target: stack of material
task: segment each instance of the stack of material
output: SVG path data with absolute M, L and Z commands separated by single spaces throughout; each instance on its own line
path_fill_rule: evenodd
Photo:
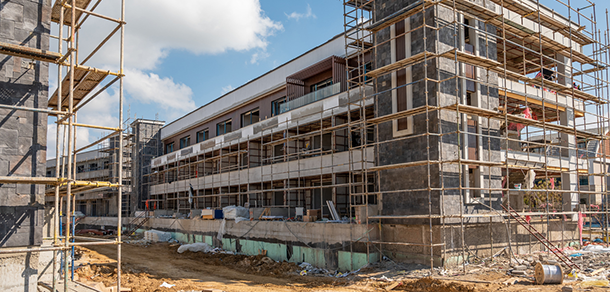
M 144 239 L 148 241 L 155 242 L 166 242 L 170 240 L 172 238 L 171 234 L 172 233 L 155 230 L 149 230 L 144 233 Z
M 224 216 L 225 219 L 234 220 L 240 217 L 249 219 L 249 211 L 247 208 L 239 206 L 228 206 L 223 208 L 223 212 Z

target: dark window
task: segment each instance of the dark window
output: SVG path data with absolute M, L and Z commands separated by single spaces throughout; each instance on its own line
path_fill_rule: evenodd
M 579 180 L 580 185 L 589 185 L 589 177 L 587 176 L 581 176 L 580 175 Z
M 259 110 L 260 109 L 256 108 L 241 115 L 241 127 L 243 127 L 256 123 L 260 120 L 259 115 Z
M 89 166 L 89 170 L 91 171 L 95 171 L 98 170 L 98 164 L 96 163 L 91 163 Z
M 196 142 L 199 143 L 204 141 L 208 139 L 209 137 L 209 131 L 210 130 L 207 129 L 197 132 L 196 138 Z
M 272 106 L 272 116 L 275 116 L 280 114 L 281 113 L 280 110 L 282 104 L 286 103 L 286 97 L 282 97 L 282 98 L 272 101 L 271 108 Z
M 586 142 L 579 142 L 577 145 L 578 149 L 586 149 Z
M 224 121 L 217 124 L 216 135 L 219 136 L 228 133 L 232 131 L 232 120 L 230 119 L 225 121 Z
M 333 84 L 332 79 L 333 78 L 330 78 L 323 81 L 317 83 L 310 86 L 310 92 L 313 92 L 321 89 L 325 87 L 331 86 Z
M 190 146 L 190 136 L 188 136 L 181 138 L 180 141 L 180 149 Z
M 164 147 L 166 147 L 166 154 L 170 153 L 174 151 L 174 143 L 172 142 L 173 143 L 168 144 Z

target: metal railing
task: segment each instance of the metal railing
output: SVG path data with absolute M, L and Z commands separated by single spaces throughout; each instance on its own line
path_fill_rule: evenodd
M 340 92 L 341 86 L 340 88 L 341 83 L 335 83 L 335 84 L 307 94 L 292 100 L 288 101 L 285 103 L 280 105 L 280 113 L 284 113 L 291 110 L 301 107 L 326 98 L 337 94 Z

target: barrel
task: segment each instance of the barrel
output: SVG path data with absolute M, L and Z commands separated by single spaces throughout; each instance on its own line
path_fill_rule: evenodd
M 559 284 L 563 283 L 563 273 L 562 269 L 560 265 L 544 265 L 540 263 L 537 263 L 534 270 L 535 277 L 536 283 L 540 285 L 545 284 Z

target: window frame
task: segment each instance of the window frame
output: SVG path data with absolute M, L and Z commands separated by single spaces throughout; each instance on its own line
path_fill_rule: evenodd
M 271 104 L 271 115 L 272 117 L 281 114 L 280 111 L 281 105 L 286 103 L 287 101 L 286 96 L 284 96 L 282 97 L 272 101 Z
M 216 124 L 216 136 L 219 136 L 232 132 L 232 119 L 227 119 L 227 120 L 220 122 Z M 222 123 L 225 132 L 222 133 L 221 134 L 219 130 Z M 227 124 L 231 124 L 231 128 L 228 132 L 227 129 Z
M 197 132 L 196 135 L 196 143 L 199 143 L 205 141 L 209 139 L 209 128 L 206 128 L 202 130 Z M 201 133 L 205 134 L 202 136 L 204 136 L 202 140 L 200 140 L 200 134 L 203 134 Z
M 242 128 L 253 124 L 258 122 L 261 120 L 260 117 L 260 111 L 259 107 L 257 107 L 241 114 L 240 117 L 241 126 Z M 254 121 L 252 117 L 254 116 L 253 113 L 258 113 L 258 120 L 256 121 Z M 249 124 L 246 124 L 244 123 L 246 115 L 249 115 Z
M 168 144 L 165 144 L 165 148 L 166 154 L 168 154 L 174 152 L 174 144 L 176 143 L 172 142 Z M 171 151 L 169 150 L 171 147 Z
M 180 138 L 179 142 L 179 146 L 180 148 L 178 149 L 182 149 L 190 146 L 190 135 Z M 186 143 L 184 144 L 187 144 L 183 146 L 183 142 L 186 138 Z
M 334 84 L 333 82 L 333 78 L 331 77 L 311 85 L 310 86 L 310 92 L 312 92 L 328 87 L 332 86 Z

